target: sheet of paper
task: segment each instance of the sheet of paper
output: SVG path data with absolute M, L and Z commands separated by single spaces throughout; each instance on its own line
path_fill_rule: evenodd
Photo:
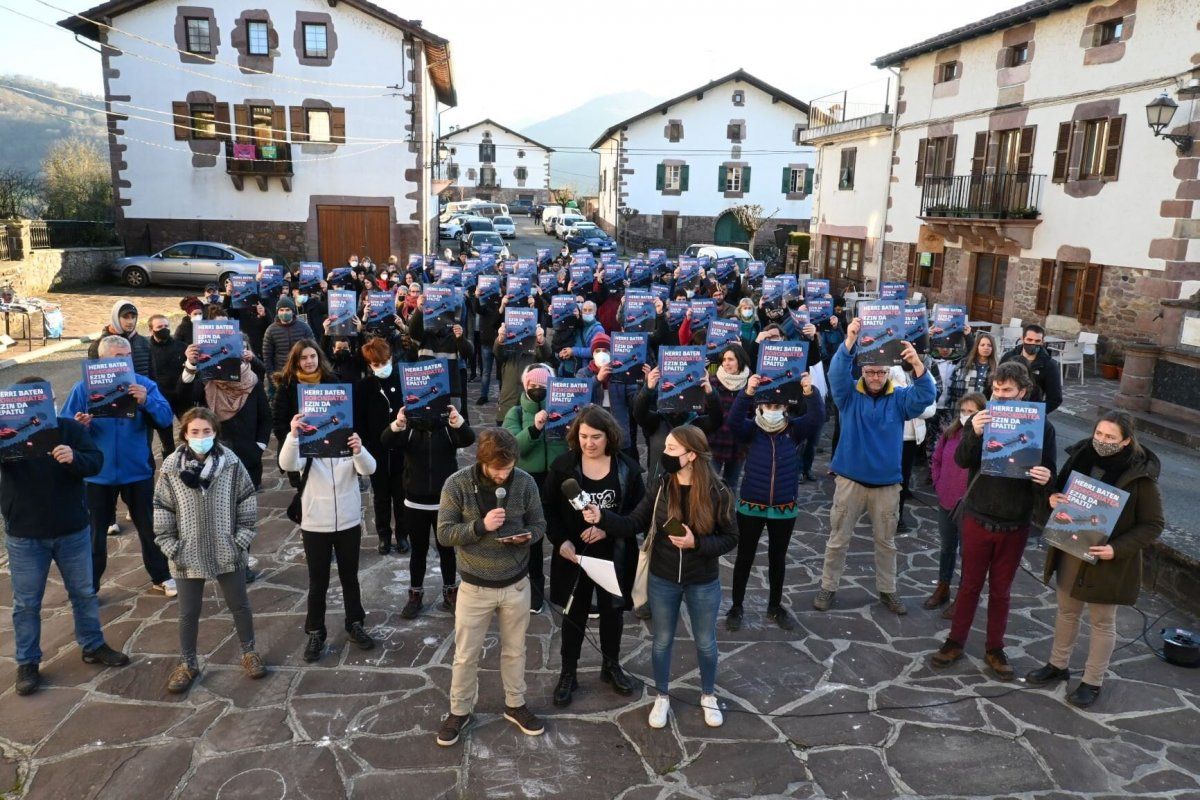
M 823 397 L 828 397 L 829 391 L 823 365 L 819 362 L 809 367 L 809 372 L 813 387 L 821 392 Z
M 620 597 L 622 594 L 613 562 L 603 559 L 585 556 L 580 556 L 579 561 L 581 567 L 592 581 L 615 597 Z

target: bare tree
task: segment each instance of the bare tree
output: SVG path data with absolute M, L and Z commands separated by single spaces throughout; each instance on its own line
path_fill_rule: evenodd
M 27 218 L 37 216 L 43 207 L 42 184 L 36 175 L 16 168 L 0 169 L 0 219 Z
M 49 150 L 43 162 L 45 181 L 46 215 L 53 219 L 66 219 L 107 221 L 112 219 L 112 190 L 109 160 L 98 143 L 80 138 L 72 138 L 57 142 Z
M 748 233 L 748 246 L 752 246 L 758 232 L 766 222 L 763 206 L 756 204 L 747 204 L 733 207 L 730 211 L 739 224 Z
M 577 193 L 573 185 L 568 184 L 556 189 L 552 190 L 553 197 L 556 203 L 564 206 L 569 202 L 576 199 Z

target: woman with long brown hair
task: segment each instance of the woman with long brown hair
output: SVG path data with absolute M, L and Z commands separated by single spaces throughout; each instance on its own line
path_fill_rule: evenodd
M 284 367 L 271 376 L 277 389 L 272 410 L 272 427 L 280 452 L 287 438 L 292 420 L 299 411 L 297 386 L 303 384 L 338 383 L 333 367 L 316 341 L 305 337 L 294 344 L 288 354 Z
M 734 550 L 738 541 L 732 493 L 714 470 L 706 434 L 693 425 L 681 425 L 668 433 L 659 463 L 663 473 L 635 509 L 625 516 L 591 505 L 584 511 L 584 521 L 619 537 L 631 537 L 653 525 L 655 531 L 650 551 L 648 591 L 653 639 L 652 664 L 658 695 L 649 716 L 650 727 L 663 728 L 667 724 L 670 708 L 668 692 L 672 651 L 681 603 L 687 605 L 701 676 L 701 705 L 707 726 L 718 727 L 724 722 L 715 694 L 717 659 L 716 625 L 721 599 L 719 556 Z
M 999 364 L 995 339 L 989 333 L 976 333 L 970 352 L 955 367 L 953 375 L 950 379 L 946 407 L 955 409 L 963 396 L 970 393 L 978 393 L 990 398 L 991 390 L 991 375 Z

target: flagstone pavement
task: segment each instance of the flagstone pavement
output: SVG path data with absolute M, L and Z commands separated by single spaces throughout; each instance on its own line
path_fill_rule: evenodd
M 269 466 L 254 554 L 263 577 L 250 590 L 259 647 L 272 671 L 260 682 L 242 677 L 230 618 L 212 587 L 206 595 L 200 641 L 204 672 L 188 696 L 169 696 L 162 689 L 178 648 L 175 604 L 150 592 L 132 531 L 115 537 L 100 600 L 108 641 L 134 658 L 127 668 L 102 670 L 80 663 L 63 586 L 53 579 L 45 599 L 43 689 L 27 699 L 15 696 L 9 577 L 0 573 L 0 798 L 65 798 L 438 798 L 730 798 L 739 797 L 1108 799 L 1136 796 L 1200 800 L 1200 673 L 1163 664 L 1140 637 L 1147 625 L 1151 643 L 1162 625 L 1197 625 L 1151 595 L 1118 615 L 1118 648 L 1100 700 L 1089 714 L 1065 704 L 1063 686 L 1045 690 L 994 681 L 982 672 L 982 628 L 974 629 L 966 660 L 944 672 L 933 672 L 926 659 L 944 637 L 948 623 L 919 607 L 936 577 L 936 511 L 926 488 L 911 507 L 918 527 L 897 539 L 907 617 L 894 617 L 875 601 L 870 532 L 859 527 L 835 609 L 824 615 L 811 610 L 828 524 L 831 481 L 802 485 L 803 509 L 791 544 L 785 597 L 800 625 L 789 634 L 765 620 L 765 543 L 751 581 L 744 628 L 733 634 L 720 627 L 718 690 L 727 720 L 722 729 L 705 728 L 699 711 L 696 663 L 685 615 L 675 652 L 674 717 L 665 731 L 647 728 L 648 694 L 621 699 L 598 680 L 598 651 L 585 644 L 578 692 L 571 707 L 557 710 L 550 702 L 559 667 L 557 614 L 532 617 L 528 639 L 529 705 L 547 719 L 545 736 L 528 738 L 503 719 L 495 630 L 486 642 L 476 723 L 458 747 L 439 748 L 433 737 L 446 706 L 453 651 L 451 616 L 434 608 L 410 623 L 398 617 L 407 592 L 407 558 L 378 555 L 371 535 L 363 540 L 361 577 L 368 620 L 381 645 L 365 652 L 349 646 L 338 622 L 341 590 L 332 584 L 328 649 L 316 665 L 300 660 L 306 575 L 298 531 L 282 514 L 292 492 Z M 1020 674 L 1045 662 L 1053 635 L 1054 596 L 1039 583 L 1042 554 L 1032 542 L 1014 588 L 1008 653 Z M 627 615 L 622 656 L 631 673 L 649 676 L 649 634 L 644 624 Z M 494 421 L 494 406 L 470 406 L 472 421 Z M 728 586 L 733 558 L 725 558 L 721 580 Z M 1082 668 L 1083 637 L 1071 667 Z M 825 453 L 818 456 L 818 475 L 825 475 Z M 426 586 L 437 589 L 436 564 Z

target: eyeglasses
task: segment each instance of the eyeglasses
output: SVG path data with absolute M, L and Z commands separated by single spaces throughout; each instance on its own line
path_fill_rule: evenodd
M 886 370 L 870 369 L 872 370 L 863 370 L 862 374 L 867 377 L 883 377 L 888 375 L 890 371 Z

